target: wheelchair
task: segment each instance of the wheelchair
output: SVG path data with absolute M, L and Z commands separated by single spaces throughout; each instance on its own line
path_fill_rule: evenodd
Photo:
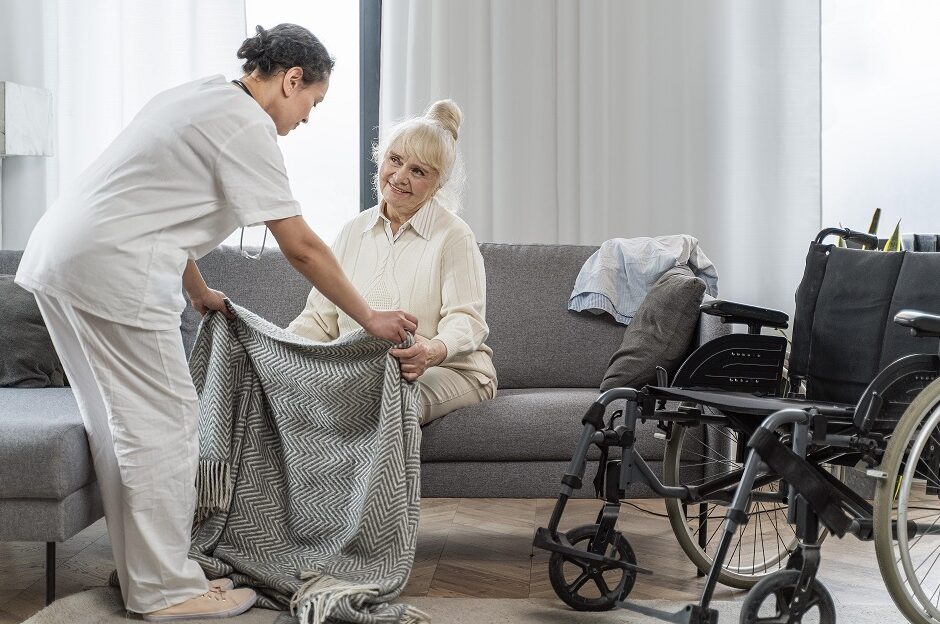
M 664 370 L 657 369 L 657 383 L 640 389 L 616 388 L 603 392 L 582 417 L 582 431 L 547 527 L 537 529 L 533 546 L 550 551 L 549 578 L 557 596 L 577 611 L 598 611 L 621 607 L 682 624 L 716 624 L 719 615 L 710 605 L 717 583 L 749 590 L 741 609 L 740 622 L 798 622 L 812 612 L 821 624 L 835 623 L 835 605 L 817 576 L 822 542 L 830 534 L 874 541 L 879 568 L 891 597 L 911 623 L 940 624 L 940 340 L 940 316 L 913 309 L 940 311 L 940 252 L 875 252 L 824 243 L 831 234 L 873 248 L 876 237 L 846 229 L 827 228 L 810 244 L 803 278 L 797 290 L 792 346 L 783 335 L 762 335 L 762 328 L 787 329 L 790 319 L 783 312 L 723 301 L 703 303 L 703 311 L 749 329 L 714 339 L 694 350 L 669 381 Z M 631 484 L 645 485 L 665 500 L 668 518 L 680 546 L 706 579 L 701 600 L 672 615 L 628 602 L 627 598 L 639 575 L 653 572 L 640 566 L 626 536 L 616 526 L 622 499 Z M 602 451 L 593 485 L 604 501 L 595 522 L 561 533 L 558 528 L 569 498 L 583 486 L 589 450 L 595 445 Z M 636 450 L 638 421 L 656 421 L 658 436 L 666 441 L 661 480 Z M 873 502 L 842 477 L 852 468 L 876 482 Z M 610 459 L 610 451 L 619 449 L 620 458 Z M 609 410 L 623 400 L 623 409 Z

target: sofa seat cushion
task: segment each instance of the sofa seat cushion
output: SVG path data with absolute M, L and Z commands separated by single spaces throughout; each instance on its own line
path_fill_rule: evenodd
M 81 415 L 70 388 L 14 389 L 0 389 L 0 492 L 0 498 L 39 498 L 61 500 L 82 487 L 95 481 L 90 452 Z
M 495 398 L 453 412 L 422 427 L 422 462 L 461 461 L 566 461 L 572 458 L 582 430 L 581 419 L 588 408 L 599 396 L 598 389 L 576 388 L 533 388 L 500 390 Z M 662 460 L 665 443 L 653 437 L 656 423 L 648 420 L 645 424 L 638 423 L 637 448 L 644 459 Z M 589 459 L 598 457 L 598 447 L 592 447 Z M 617 408 L 622 407 L 623 401 L 617 401 Z

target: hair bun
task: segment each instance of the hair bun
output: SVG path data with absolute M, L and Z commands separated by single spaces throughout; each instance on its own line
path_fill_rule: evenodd
M 434 102 L 426 111 L 425 117 L 437 122 L 452 135 L 455 141 L 458 139 L 458 131 L 462 121 L 462 112 L 458 105 L 452 100 L 448 99 Z
M 256 32 L 255 36 L 246 38 L 237 52 L 237 57 L 245 59 L 249 61 L 254 61 L 263 55 L 265 51 L 265 29 L 259 25 L 255 27 Z

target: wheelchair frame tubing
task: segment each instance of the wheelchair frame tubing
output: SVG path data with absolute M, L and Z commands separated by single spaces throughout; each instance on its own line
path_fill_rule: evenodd
M 747 523 L 748 519 L 747 511 L 749 507 L 751 490 L 760 473 L 768 469 L 755 449 L 750 449 L 741 480 L 726 514 L 723 532 L 711 567 L 708 573 L 699 606 L 703 612 L 707 612 L 717 584 L 720 571 L 737 528 Z M 808 416 L 804 411 L 795 409 L 786 409 L 774 413 L 767 417 L 760 426 L 772 432 L 782 425 L 790 423 L 808 423 Z

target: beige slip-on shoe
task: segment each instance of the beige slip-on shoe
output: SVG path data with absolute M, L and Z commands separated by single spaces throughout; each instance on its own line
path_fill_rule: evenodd
M 235 587 L 234 583 L 231 579 L 222 577 L 224 578 L 214 579 L 208 581 L 210 589 L 219 588 L 225 590 L 231 590 Z
M 206 593 L 189 599 L 179 604 L 143 615 L 143 620 L 159 622 L 188 619 L 217 618 L 231 617 L 242 614 L 253 606 L 257 598 L 257 594 L 251 589 L 247 588 L 228 590 L 217 587 L 213 587 Z
M 224 578 L 209 580 L 208 583 L 210 589 L 217 587 L 226 590 L 234 589 L 234 583 L 231 579 L 222 577 Z M 113 587 L 119 588 L 120 584 L 118 578 L 117 571 L 113 570 L 109 577 L 109 585 Z

